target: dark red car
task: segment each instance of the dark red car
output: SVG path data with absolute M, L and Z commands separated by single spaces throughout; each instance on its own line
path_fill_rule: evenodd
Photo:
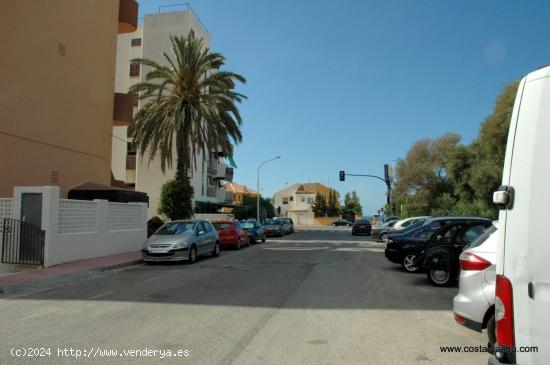
M 231 246 L 239 250 L 242 245 L 250 246 L 249 239 L 247 231 L 243 229 L 238 221 L 216 221 L 212 223 L 218 232 L 220 244 L 223 247 Z

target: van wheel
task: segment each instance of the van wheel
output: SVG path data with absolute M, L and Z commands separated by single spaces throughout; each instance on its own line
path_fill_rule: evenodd
M 445 269 L 430 269 L 428 273 L 427 274 L 428 278 L 434 286 L 439 287 L 449 286 L 452 281 L 452 276 L 449 270 Z
M 490 350 L 491 353 L 494 353 L 494 348 L 496 344 L 496 324 L 494 314 L 489 318 L 489 319 L 487 323 L 488 346 Z
M 412 253 L 408 253 L 403 257 L 402 262 L 402 266 L 404 270 L 410 273 L 414 273 L 418 272 L 420 268 L 419 267 L 414 265 L 417 255 Z

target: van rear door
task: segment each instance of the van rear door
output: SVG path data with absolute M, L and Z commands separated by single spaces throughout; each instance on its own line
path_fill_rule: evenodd
M 520 82 L 511 122 L 503 175 L 503 183 L 512 189 L 512 205 L 509 209 L 501 211 L 499 219 L 503 225 L 503 229 L 499 229 L 499 243 L 497 257 L 497 274 L 504 275 L 512 283 L 515 342 L 516 347 L 525 346 L 538 346 L 538 352 L 516 352 L 516 362 L 520 364 L 539 364 L 546 363 L 550 357 L 550 66 L 530 74 Z

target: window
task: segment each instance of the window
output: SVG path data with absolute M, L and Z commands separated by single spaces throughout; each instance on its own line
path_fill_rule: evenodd
M 141 38 L 133 38 L 135 39 L 131 39 L 131 46 L 141 46 L 142 40 Z
M 306 201 L 305 197 L 302 197 L 301 200 L 301 202 L 305 202 Z
M 291 195 L 290 200 L 291 201 L 293 201 L 293 197 Z
M 206 230 L 206 232 L 211 232 L 212 230 L 211 224 L 207 222 L 203 222 L 204 226 Z
M 307 199 L 307 203 L 312 204 L 313 202 L 313 198 L 309 197 Z
M 289 202 L 288 197 L 284 197 L 283 200 L 283 204 L 288 204 Z
M 130 75 L 131 77 L 135 77 L 140 75 L 140 64 L 136 63 L 131 63 L 130 66 Z

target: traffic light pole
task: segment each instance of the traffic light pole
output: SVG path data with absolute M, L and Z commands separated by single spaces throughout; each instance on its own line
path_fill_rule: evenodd
M 369 177 L 378 179 L 382 181 L 386 184 L 387 188 L 387 204 L 390 205 L 391 203 L 391 183 L 390 181 L 383 178 L 375 175 L 359 174 L 353 174 L 345 173 L 346 177 L 347 176 Z M 392 212 L 395 217 L 396 211 L 395 213 L 395 208 L 392 204 Z

